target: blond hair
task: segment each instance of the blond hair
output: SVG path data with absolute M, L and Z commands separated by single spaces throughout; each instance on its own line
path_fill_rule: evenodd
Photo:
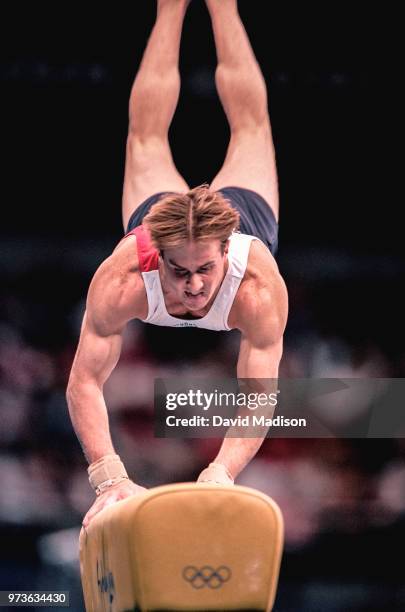
M 183 194 L 168 194 L 162 197 L 157 203 L 153 205 L 143 221 L 150 233 L 152 241 L 155 247 L 162 251 L 169 248 L 176 248 L 190 242 L 218 239 L 224 246 L 233 231 L 239 228 L 239 214 L 223 196 L 218 192 L 210 190 L 206 183 Z

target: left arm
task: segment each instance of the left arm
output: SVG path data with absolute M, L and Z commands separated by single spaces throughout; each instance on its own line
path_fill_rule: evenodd
M 288 307 L 287 289 L 281 277 L 277 272 L 269 283 L 257 291 L 246 290 L 241 306 L 242 315 L 240 329 L 242 334 L 237 369 L 237 375 L 246 393 L 276 393 L 279 365 L 282 355 L 283 335 L 286 324 Z M 253 437 L 240 437 L 241 429 L 228 430 L 217 456 L 212 464 L 201 473 L 199 481 L 213 481 L 222 484 L 231 484 L 238 475 L 256 454 L 263 442 L 268 428 L 256 427 L 244 430 L 244 435 Z M 269 414 L 270 405 L 263 408 L 267 416 L 271 417 L 274 410 Z M 251 412 L 245 408 L 245 414 Z

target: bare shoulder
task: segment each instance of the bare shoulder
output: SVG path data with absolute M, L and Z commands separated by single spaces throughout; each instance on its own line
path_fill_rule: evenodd
M 286 285 L 279 271 L 276 261 L 264 244 L 257 240 L 253 240 L 250 248 L 247 269 L 236 296 L 229 318 L 230 326 L 238 328 L 243 334 L 252 338 L 259 344 L 266 344 L 276 342 L 282 337 L 286 325 L 288 312 L 288 297 Z
M 145 288 L 139 266 L 135 236 L 128 236 L 119 243 L 111 255 L 103 261 L 93 276 L 88 292 L 86 308 L 87 318 L 100 335 L 107 335 L 121 331 L 128 321 L 135 318 L 145 318 L 147 314 L 147 301 Z

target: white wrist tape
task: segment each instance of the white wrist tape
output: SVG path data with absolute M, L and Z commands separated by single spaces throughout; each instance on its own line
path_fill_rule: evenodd
M 216 482 L 218 477 L 218 481 L 221 482 L 223 479 L 224 475 L 230 480 L 233 485 L 234 480 L 228 469 L 222 464 L 213 462 L 209 464 L 208 468 L 202 472 L 199 481 L 202 482 Z M 209 477 L 205 475 L 205 471 L 209 469 L 210 467 L 210 475 Z
M 112 486 L 124 480 L 129 478 L 123 463 L 118 455 L 114 454 L 110 454 L 102 457 L 93 463 L 88 467 L 89 483 L 95 491 L 97 495 L 99 495 Z

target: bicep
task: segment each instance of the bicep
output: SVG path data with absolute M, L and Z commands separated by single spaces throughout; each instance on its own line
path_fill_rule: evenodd
M 115 367 L 119 359 L 122 345 L 122 334 L 117 332 L 107 335 L 101 335 L 89 321 L 87 313 L 85 313 L 84 317 L 79 341 L 70 376 L 70 381 L 85 383 L 94 383 L 101 388 Z
M 283 350 L 283 337 L 286 325 L 288 313 L 288 298 L 286 286 L 278 272 L 273 278 L 271 290 L 267 289 L 254 295 L 248 293 L 245 300 L 243 312 L 244 318 L 240 329 L 242 333 L 238 363 L 238 376 L 249 378 L 277 378 L 279 365 Z

